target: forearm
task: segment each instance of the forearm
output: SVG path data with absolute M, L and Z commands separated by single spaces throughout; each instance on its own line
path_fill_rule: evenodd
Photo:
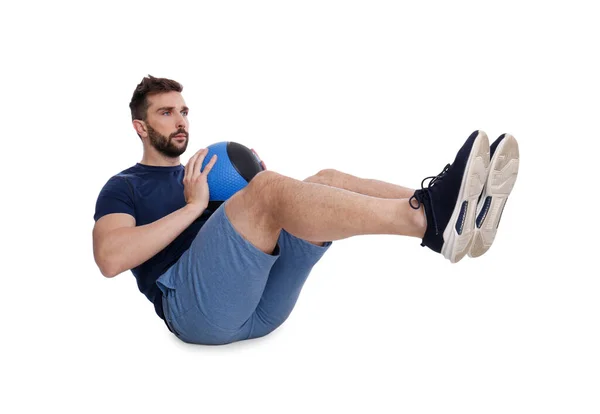
M 107 235 L 102 252 L 103 274 L 108 277 L 112 277 L 138 266 L 148 260 L 162 250 L 168 245 L 200 216 L 203 212 L 187 204 L 186 206 L 152 223 L 140 226 L 116 229 Z

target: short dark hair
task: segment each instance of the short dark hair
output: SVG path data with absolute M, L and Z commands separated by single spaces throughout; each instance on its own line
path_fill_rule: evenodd
M 148 75 L 138 84 L 133 94 L 131 101 L 129 105 L 131 110 L 132 120 L 146 120 L 147 112 L 149 105 L 147 97 L 150 95 L 170 91 L 182 92 L 183 88 L 181 84 L 173 80 L 165 78 L 158 78 Z

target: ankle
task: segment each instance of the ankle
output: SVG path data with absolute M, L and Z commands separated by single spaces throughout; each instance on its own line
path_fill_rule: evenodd
M 412 222 L 415 232 L 416 237 L 423 238 L 427 228 L 427 220 L 425 214 L 423 204 L 417 209 L 411 209 L 413 213 L 411 216 Z

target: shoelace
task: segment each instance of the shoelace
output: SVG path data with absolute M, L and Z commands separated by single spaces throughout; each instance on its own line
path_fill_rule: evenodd
M 430 189 L 435 183 L 440 181 L 445 175 L 449 169 L 451 165 L 447 164 L 442 171 L 436 176 L 430 176 L 423 179 L 421 185 L 421 189 L 415 191 L 414 195 L 409 199 L 409 203 L 411 207 L 416 210 L 427 200 L 429 204 L 435 231 L 435 235 L 438 235 L 439 233 L 438 225 L 430 195 Z M 427 179 L 431 179 L 426 189 L 424 184 Z M 417 200 L 418 203 L 416 207 L 412 203 L 413 198 Z

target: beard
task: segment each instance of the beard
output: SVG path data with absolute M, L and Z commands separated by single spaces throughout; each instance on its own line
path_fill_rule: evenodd
M 151 145 L 160 153 L 167 157 L 172 158 L 177 158 L 186 151 L 189 140 L 189 134 L 183 130 L 179 130 L 173 133 L 168 137 L 165 136 L 159 133 L 155 130 L 148 124 L 147 125 L 148 133 L 150 140 Z M 185 134 L 186 138 L 185 142 L 182 146 L 178 146 L 174 144 L 172 140 L 174 136 L 180 134 Z

